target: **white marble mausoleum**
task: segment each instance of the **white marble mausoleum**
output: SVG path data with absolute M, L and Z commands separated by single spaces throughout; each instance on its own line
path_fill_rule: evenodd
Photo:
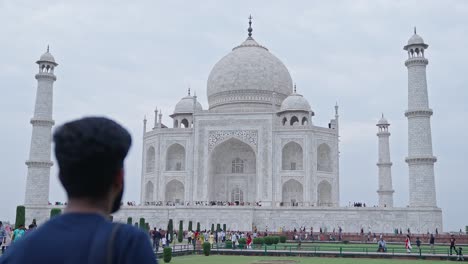
M 283 226 L 288 229 L 301 226 L 332 229 L 340 226 L 346 231 L 357 231 L 362 227 L 378 232 L 393 232 L 394 228 L 410 229 L 414 232 L 442 231 L 442 211 L 436 204 L 434 173 L 433 167 L 436 160 L 432 153 L 430 118 L 432 112 L 428 104 L 425 50 L 429 47 L 415 32 L 404 48 L 409 53 L 405 64 L 408 68 L 408 110 L 404 113 L 408 118 L 408 154 L 410 198 L 408 207 L 394 208 L 389 141 L 389 123 L 383 116 L 377 125 L 379 149 L 376 159 L 379 170 L 377 192 L 379 196 L 379 207 L 340 207 L 339 160 L 339 124 L 338 105 L 334 106 L 335 114 L 325 127 L 314 123 L 314 112 L 310 102 L 300 94 L 301 87 L 296 88 L 287 67 L 271 52 L 252 37 L 251 21 L 249 21 L 248 37 L 215 64 L 208 77 L 207 86 L 208 106 L 202 106 L 195 95 L 188 94 L 175 104 L 171 124 L 163 124 L 161 111 L 155 110 L 154 121 L 144 120 L 141 184 L 141 204 L 137 206 L 124 206 L 113 218 L 126 223 L 128 216 L 136 220 L 142 217 L 153 226 L 165 228 L 169 219 L 198 222 L 205 228 L 218 223 L 227 225 L 230 230 L 251 230 L 254 225 L 260 229 L 277 230 Z M 52 207 L 48 205 L 50 162 L 50 134 L 54 122 L 52 118 L 52 94 L 57 64 L 48 50 L 39 60 L 38 86 L 35 112 L 31 123 L 33 127 L 26 191 L 27 222 L 35 218 L 40 222 L 47 219 Z

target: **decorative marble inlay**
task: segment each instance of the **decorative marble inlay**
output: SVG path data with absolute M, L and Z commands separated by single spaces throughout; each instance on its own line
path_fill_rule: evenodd
M 208 144 L 209 152 L 213 150 L 215 146 L 224 141 L 225 139 L 233 137 L 238 139 L 252 146 L 256 152 L 258 140 L 258 134 L 257 130 L 215 130 L 209 132 Z

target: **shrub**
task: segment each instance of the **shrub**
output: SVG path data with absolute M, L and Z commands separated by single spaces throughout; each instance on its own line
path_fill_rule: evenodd
M 348 240 L 344 240 L 343 243 L 344 244 L 349 244 L 349 241 Z
M 205 242 L 202 244 L 203 250 L 203 252 L 205 256 L 209 256 L 210 254 L 211 248 L 211 244 L 209 242 Z
M 218 222 L 216 229 L 217 232 L 220 232 L 221 230 L 221 226 Z
M 128 217 L 127 220 L 127 224 L 132 225 L 133 222 L 132 217 Z
M 21 225 L 25 225 L 25 207 L 23 206 L 17 206 L 16 213 L 15 228 L 17 228 Z
M 170 247 L 164 247 L 163 252 L 163 259 L 165 263 L 169 263 L 171 261 L 172 257 L 172 248 Z
M 200 232 L 200 222 L 197 222 L 197 227 L 196 231 L 199 232 Z
M 246 244 L 246 239 L 244 238 L 240 238 L 238 241 L 239 246 L 245 246 Z
M 193 231 L 192 226 L 192 221 L 189 221 L 188 228 L 189 231 Z
M 279 239 L 281 243 L 286 243 L 287 237 L 285 236 L 280 236 Z
M 139 225 L 140 229 L 145 230 L 146 225 L 145 220 L 144 218 L 140 218 L 139 221 Z
M 169 237 L 169 242 L 172 242 L 173 240 L 173 232 L 174 234 L 173 227 L 173 220 L 171 219 L 169 219 L 167 231 L 169 234 L 168 239 Z
M 226 228 L 226 224 L 223 224 L 223 230 L 225 233 L 227 229 Z
M 264 238 L 258 237 L 253 239 L 253 244 L 259 245 L 263 245 L 264 243 Z
M 178 237 L 178 241 L 180 244 L 183 240 L 183 222 L 184 221 L 180 220 L 179 225 Z
M 214 224 L 212 224 L 211 227 L 211 232 L 214 232 Z
M 225 248 L 230 249 L 232 248 L 232 241 L 226 241 L 225 244 Z
M 51 218 L 57 216 L 61 214 L 61 209 L 57 208 L 53 208 L 52 210 L 51 208 L 50 217 Z
M 273 244 L 278 244 L 280 241 L 280 237 L 278 236 L 272 236 L 272 240 Z
M 273 243 L 273 237 L 271 236 L 268 236 L 264 237 L 264 243 L 267 245 L 272 245 Z

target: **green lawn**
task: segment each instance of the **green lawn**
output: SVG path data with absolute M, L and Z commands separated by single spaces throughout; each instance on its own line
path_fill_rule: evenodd
M 207 257 L 199 255 L 194 255 L 190 256 L 173 257 L 170 263 L 177 264 L 232 264 L 255 264 L 257 263 L 262 264 L 258 261 L 265 261 L 269 260 L 279 264 L 276 260 L 291 260 L 298 261 L 295 263 L 306 264 L 353 264 L 357 263 L 368 264 L 417 264 L 419 263 L 424 264 L 440 264 L 447 261 L 413 260 L 391 259 L 370 259 L 358 258 L 360 259 L 352 258 L 329 258 L 307 257 L 269 257 L 247 256 L 226 256 L 212 255 Z M 162 259 L 158 259 L 160 263 L 164 263 Z

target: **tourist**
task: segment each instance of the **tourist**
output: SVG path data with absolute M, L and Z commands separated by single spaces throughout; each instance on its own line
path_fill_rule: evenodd
M 15 243 L 23 237 L 26 231 L 25 232 L 25 228 L 23 224 L 20 224 L 19 227 L 14 230 L 12 238 L 12 243 Z
M 421 252 L 421 241 L 419 237 L 417 237 L 416 241 L 417 249 L 418 247 L 418 252 Z
M 431 254 L 435 254 L 434 246 L 435 242 L 435 238 L 433 234 L 431 234 L 430 237 L 429 241 L 430 247 L 430 251 L 433 253 Z
M 252 243 L 252 238 L 250 234 L 249 235 L 248 233 L 246 242 L 247 244 L 247 248 L 249 249 L 253 248 L 251 247 Z
M 210 244 L 211 248 L 213 248 L 214 241 L 214 237 L 213 232 L 210 232 L 209 239 L 208 237 L 208 241 Z
M 4 253 L 4 249 L 6 241 L 6 231 L 4 227 L 3 228 L 3 224 L 0 220 L 0 245 L 2 253 L 2 254 Z
M 152 234 L 153 244 L 153 248 L 154 248 L 156 252 L 158 252 L 160 243 L 162 237 L 161 233 L 161 229 L 157 230 L 155 226 L 153 233 Z
M 455 245 L 456 240 L 453 234 L 452 233 L 450 240 L 450 255 L 452 255 L 452 249 L 456 250 Z
M 234 231 L 233 233 L 232 231 L 231 235 L 232 247 L 234 250 L 236 247 L 237 240 L 237 236 Z
M 405 242 L 405 246 L 407 253 L 411 253 L 412 246 L 411 245 L 410 236 L 409 233 L 406 237 Z
M 189 243 L 190 245 L 192 241 L 192 237 L 193 233 L 192 230 L 189 230 L 187 234 L 188 245 Z
M 387 252 L 386 241 L 381 237 L 378 243 L 378 248 L 377 252 Z
M 462 252 L 462 248 L 460 247 L 459 247 L 457 252 L 456 250 L 457 256 L 457 261 L 464 261 L 464 258 Z
M 5 232 L 5 237 L 2 244 L 1 251 L 2 249 L 2 254 L 8 249 L 11 244 L 12 240 L 11 234 L 12 236 L 11 227 L 9 226 L 7 226 L 4 228 Z
M 18 241 L 20 230 L 15 233 L 15 242 L 12 246 L 0 259 L 0 264 L 33 263 L 66 263 L 70 264 L 93 263 L 158 263 L 146 233 L 130 225 L 120 224 L 114 224 L 109 221 L 109 215 L 118 211 L 120 207 L 124 188 L 124 161 L 131 144 L 131 137 L 128 131 L 113 121 L 106 118 L 96 117 L 89 117 L 67 123 L 56 129 L 53 138 L 55 149 L 55 155 L 58 165 L 58 176 L 67 194 L 68 202 L 63 214 L 54 217 L 30 234 Z

